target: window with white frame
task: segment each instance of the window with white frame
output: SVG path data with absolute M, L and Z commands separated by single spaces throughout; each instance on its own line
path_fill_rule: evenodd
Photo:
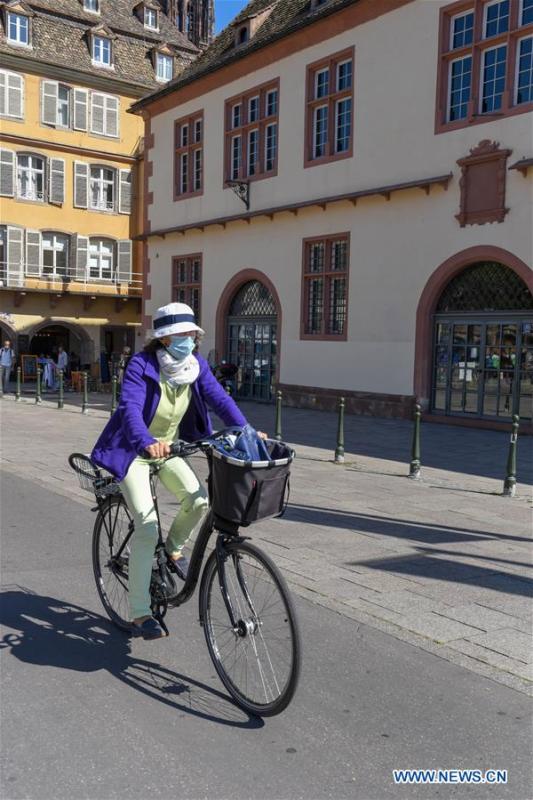
M 110 95 L 95 92 L 91 92 L 91 104 L 90 127 L 91 133 L 115 138 L 119 136 L 119 124 L 120 98 Z
M 533 0 L 521 0 L 520 16 L 519 19 L 520 20 L 519 24 L 523 26 L 533 23 Z
M 94 13 L 99 13 L 100 9 L 99 4 L 99 0 L 84 0 L 83 4 L 84 10 Z
M 201 194 L 203 190 L 203 111 L 189 117 L 178 120 L 175 124 L 175 190 L 174 195 L 176 200 L 189 196 Z
M 306 166 L 327 159 L 349 156 L 352 148 L 353 124 L 353 50 L 347 53 L 341 53 L 308 68 L 307 117 Z
M 144 7 L 144 26 L 149 29 L 154 30 L 158 30 L 158 16 L 157 12 L 154 8 Z
M 9 11 L 7 13 L 7 38 L 10 43 L 19 45 L 30 46 L 30 21 L 27 16 Z
M 484 8 L 484 15 L 483 36 L 487 38 L 507 32 L 509 28 L 509 0 L 495 0 L 486 4 Z
M 99 66 L 112 67 L 112 44 L 110 38 L 99 36 L 93 36 L 92 59 L 94 64 Z
M 482 115 L 495 118 L 528 110 L 533 101 L 531 90 L 531 42 L 533 30 L 533 0 L 470 0 L 470 4 L 457 12 L 458 3 L 454 2 L 441 10 L 441 45 L 437 95 L 437 131 L 480 123 Z
M 69 237 L 68 235 L 46 231 L 42 233 L 42 274 L 53 277 L 67 277 L 68 271 Z
M 100 166 L 91 166 L 90 175 L 90 208 L 94 210 L 111 212 L 114 211 L 115 204 L 114 200 L 115 196 L 115 169 Z
M 0 70 L 0 116 L 5 117 L 11 117 L 17 119 L 23 119 L 24 115 L 24 77 L 16 73 Z
M 173 58 L 169 55 L 161 53 L 156 53 L 156 76 L 159 81 L 167 82 L 171 80 L 173 76 Z
M 471 95 L 472 69 L 472 56 L 468 55 L 463 58 L 457 59 L 450 63 L 449 85 L 450 87 L 449 97 L 448 118 L 451 121 L 467 118 L 468 105 Z
M 58 88 L 57 113 L 57 122 L 58 126 L 68 128 L 70 127 L 70 89 L 68 86 L 60 84 Z
M 516 88 L 516 96 L 515 100 L 516 104 L 528 103 L 533 101 L 533 35 L 519 40 L 518 45 L 517 65 Z
M 505 86 L 506 67 L 507 57 L 507 45 L 502 45 L 495 48 L 491 48 L 483 52 L 483 60 L 481 78 L 481 104 L 480 109 L 481 113 L 487 113 L 496 112 L 501 109 L 503 93 Z
M 225 181 L 267 178 L 275 175 L 277 168 L 277 160 L 278 148 L 277 144 L 278 128 L 277 120 L 278 114 L 279 83 L 277 80 L 265 85 L 251 89 L 239 97 L 227 100 L 225 110 Z
M 17 197 L 20 199 L 43 202 L 45 199 L 45 159 L 36 155 L 26 154 L 17 154 Z
M 113 240 L 102 238 L 93 238 L 91 237 L 89 241 L 89 278 L 99 280 L 112 280 L 114 274 L 115 258 L 114 254 L 115 248 L 115 244 Z

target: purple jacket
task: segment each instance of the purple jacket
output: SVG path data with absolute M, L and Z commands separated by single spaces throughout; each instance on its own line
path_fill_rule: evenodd
M 120 481 L 125 477 L 131 464 L 136 457 L 144 455 L 145 448 L 156 441 L 148 429 L 155 415 L 161 397 L 159 364 L 155 353 L 140 352 L 131 358 L 124 376 L 119 406 L 103 430 L 90 456 L 95 464 L 106 469 Z M 199 376 L 191 386 L 191 400 L 179 427 L 179 438 L 191 442 L 212 434 L 212 428 L 206 404 L 229 426 L 245 426 L 246 420 L 231 397 L 227 394 L 214 377 L 206 360 L 199 355 L 195 355 L 201 366 Z

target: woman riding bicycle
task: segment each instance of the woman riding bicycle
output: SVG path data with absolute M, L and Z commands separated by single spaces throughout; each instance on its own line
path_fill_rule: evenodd
M 194 472 L 182 458 L 165 460 L 170 453 L 170 445 L 176 437 L 189 442 L 206 437 L 212 433 L 207 407 L 214 411 L 227 426 L 245 426 L 246 420 L 232 399 L 215 379 L 206 360 L 196 352 L 198 342 L 204 331 L 196 324 L 193 309 L 182 303 L 172 303 L 158 309 L 154 317 L 150 340 L 143 350 L 131 358 L 124 374 L 120 404 L 101 434 L 91 454 L 92 461 L 110 472 L 118 480 L 134 522 L 134 531 L 129 562 L 129 600 L 134 633 L 146 639 L 160 638 L 165 635 L 164 630 L 152 616 L 150 606 L 150 582 L 154 549 L 157 539 L 157 518 L 150 487 L 150 464 L 162 464 L 159 475 L 163 484 L 181 503 L 180 509 L 169 530 L 166 545 L 178 575 L 185 580 L 189 560 L 181 554 L 183 546 L 208 507 L 207 497 Z

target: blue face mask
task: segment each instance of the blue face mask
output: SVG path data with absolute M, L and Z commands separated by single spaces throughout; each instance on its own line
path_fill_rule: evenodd
M 171 342 L 167 349 L 175 359 L 180 360 L 188 357 L 193 352 L 195 345 L 195 341 L 193 337 L 173 336 L 175 337 L 171 337 Z

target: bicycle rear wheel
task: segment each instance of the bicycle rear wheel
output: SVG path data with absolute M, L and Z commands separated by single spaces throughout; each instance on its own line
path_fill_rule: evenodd
M 255 546 L 247 542 L 236 542 L 225 545 L 228 557 L 225 563 L 225 583 L 237 624 L 233 628 L 220 588 L 219 569 L 215 551 L 210 555 L 203 573 L 200 591 L 200 615 L 210 655 L 221 680 L 238 705 L 248 712 L 258 716 L 272 716 L 284 710 L 290 702 L 295 692 L 300 672 L 301 650 L 300 636 L 294 607 L 284 579 L 270 558 Z
M 130 534 L 133 529 L 132 519 L 122 496 L 114 496 L 105 501 L 98 514 L 93 533 L 93 566 L 97 589 L 104 608 L 111 619 L 120 629 L 129 630 L 131 627 L 128 597 L 128 573 L 130 549 Z

